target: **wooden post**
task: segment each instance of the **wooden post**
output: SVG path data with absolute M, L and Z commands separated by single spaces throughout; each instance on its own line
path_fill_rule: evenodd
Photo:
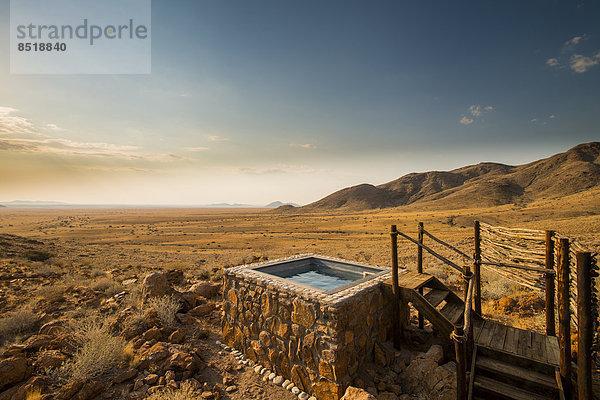
M 467 365 L 465 344 L 461 339 L 464 333 L 462 328 L 464 327 L 456 325 L 454 329 L 454 339 L 455 353 L 457 365 L 457 400 L 466 400 L 468 395 L 467 390 L 467 384 L 466 373 Z
M 421 246 L 418 246 L 417 261 L 417 273 L 423 273 L 423 250 Z M 424 227 L 423 222 L 419 222 L 418 227 L 418 242 L 423 245 L 424 232 L 423 234 Z M 418 325 L 419 329 L 423 329 L 424 325 L 424 321 L 423 316 L 419 310 L 418 315 Z M 423 296 L 423 287 L 419 288 L 419 293 Z
M 592 273 L 591 268 L 591 256 L 590 252 L 579 252 L 576 254 L 577 260 L 577 291 L 578 295 L 577 302 L 578 334 L 577 373 L 577 393 L 578 399 L 592 399 L 592 369 L 591 356 L 593 336 L 593 328 L 591 296 L 591 277 Z
M 555 274 L 546 272 L 545 275 L 545 296 L 546 318 L 546 335 L 551 336 L 556 336 L 555 321 Z M 553 241 L 554 232 L 548 229 L 545 233 L 545 269 L 555 271 L 554 264 L 554 239 Z
M 474 285 L 474 298 L 475 312 L 481 315 L 481 275 L 480 271 L 481 265 L 481 250 L 480 227 L 480 222 L 475 220 L 474 225 L 474 262 L 473 266 L 474 280 L 475 278 Z
M 570 298 L 569 275 L 570 270 L 569 259 L 569 240 L 561 237 L 559 244 L 558 277 L 558 310 L 559 330 L 558 334 L 560 350 L 560 374 L 563 382 L 566 398 L 571 398 L 571 349 L 570 326 L 570 313 L 569 306 Z
M 393 337 L 394 346 L 398 349 L 400 349 L 402 330 L 401 330 L 400 307 L 400 296 L 398 282 L 398 264 L 397 241 L 398 234 L 396 225 L 392 225 L 390 235 L 391 235 L 392 267 L 392 282 L 393 302 L 392 306 L 393 308 L 392 315 Z
M 468 294 L 469 282 L 472 273 L 469 266 L 465 265 L 464 267 L 463 265 L 463 275 L 464 291 L 464 295 L 463 297 L 466 304 Z

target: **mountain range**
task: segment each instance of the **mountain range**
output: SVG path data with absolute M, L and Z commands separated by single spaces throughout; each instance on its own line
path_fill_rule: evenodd
M 431 206 L 468 208 L 480 206 L 495 206 L 514 203 L 525 203 L 535 200 L 560 197 L 600 187 L 600 142 L 592 142 L 578 145 L 563 153 L 526 164 L 514 166 L 491 162 L 485 162 L 448 171 L 434 171 L 408 174 L 390 182 L 379 185 L 363 184 L 342 189 L 303 207 L 282 206 L 277 210 L 284 211 L 363 210 L 395 207 L 419 203 L 426 203 Z

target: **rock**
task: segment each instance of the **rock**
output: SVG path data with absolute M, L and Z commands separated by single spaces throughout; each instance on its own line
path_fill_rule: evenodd
M 77 349 L 77 344 L 72 334 L 62 334 L 54 339 L 50 342 L 47 348 L 54 350 L 58 350 L 65 354 L 70 356 L 74 355 Z
M 38 332 L 38 334 L 54 336 L 56 336 L 64 332 L 64 321 L 60 320 L 53 320 L 41 326 Z
M 75 400 L 88 400 L 93 398 L 97 395 L 104 390 L 105 387 L 103 383 L 98 381 L 92 381 L 83 385 L 83 386 L 79 391 L 73 398 Z
M 60 389 L 56 394 L 56 400 L 67 400 L 72 399 L 75 395 L 83 386 L 83 382 L 78 380 L 74 380 L 61 387 Z
M 205 303 L 207 304 L 202 304 L 188 311 L 188 314 L 192 316 L 193 317 L 200 318 L 212 313 L 215 308 L 215 305 L 210 303 Z
M 301 400 L 308 400 L 309 396 L 307 393 L 303 392 L 302 392 L 298 395 L 298 399 Z
M 130 380 L 137 376 L 138 371 L 134 368 L 130 368 L 118 374 L 114 377 L 113 378 L 113 382 L 117 384 L 125 382 Z
M 513 312 L 517 304 L 517 300 L 513 297 L 511 296 L 501 297 L 500 299 L 495 301 L 493 307 L 498 311 L 506 313 L 510 313 Z
M 20 382 L 27 378 L 30 373 L 28 370 L 28 365 L 26 357 L 11 357 L 0 361 L 0 390 L 1 390 Z
M 2 354 L 2 358 L 7 358 L 15 356 L 25 357 L 25 346 L 23 345 L 17 345 L 13 344 Z
M 198 321 L 194 317 L 188 314 L 182 313 L 178 313 L 177 312 L 176 317 L 181 324 L 186 325 L 191 325 L 196 323 Z
M 218 293 L 221 285 L 208 282 L 198 282 L 191 286 L 188 291 L 202 297 L 209 298 L 215 297 Z
M 48 369 L 57 368 L 61 366 L 69 358 L 58 350 L 46 350 L 39 354 L 37 359 L 34 364 L 34 367 L 38 370 L 44 370 Z
M 162 342 L 158 342 L 151 347 L 146 354 L 145 359 L 151 362 L 156 362 L 161 361 L 165 359 L 170 356 L 170 352 L 166 344 Z
M 185 339 L 186 336 L 184 331 L 180 329 L 178 329 L 173 332 L 169 337 L 169 339 L 168 339 L 170 343 L 178 344 L 182 343 Z
M 273 383 L 276 385 L 281 386 L 283 385 L 284 379 L 282 376 L 278 376 L 273 379 Z
M 438 345 L 432 345 L 424 356 L 424 358 L 427 358 L 432 360 L 439 364 L 443 362 L 444 357 L 443 350 L 442 346 Z
M 147 274 L 142 283 L 144 297 L 160 297 L 173 294 L 173 290 L 170 285 L 166 274 L 155 272 Z
M 294 385 L 291 389 L 291 391 L 294 395 L 298 395 L 301 392 L 299 388 L 295 386 Z
M 193 365 L 194 361 L 193 357 L 189 354 L 184 352 L 178 352 L 173 354 L 169 360 L 166 367 L 167 369 L 179 371 L 184 371 L 190 369 L 196 369 Z
M 126 279 L 122 281 L 122 285 L 124 286 L 128 286 L 133 284 L 137 282 L 137 278 L 129 278 L 131 279 Z
M 26 352 L 38 352 L 41 348 L 45 348 L 49 346 L 50 342 L 55 338 L 51 337 L 53 336 L 41 334 L 43 335 L 34 335 L 27 339 L 23 344 Z
M 312 390 L 316 397 L 322 400 L 336 400 L 340 398 L 343 394 L 344 390 L 343 386 L 339 384 L 326 379 L 322 379 L 317 383 L 312 386 Z
M 214 394 L 212 392 L 208 391 L 204 391 L 203 393 L 202 391 L 201 397 L 204 399 L 212 399 L 214 398 Z
M 306 391 L 310 391 L 311 388 L 310 383 L 310 379 L 307 372 L 305 368 L 299 365 L 293 365 L 291 372 L 291 381 L 301 390 Z
M 157 340 L 157 341 L 161 339 L 162 337 L 162 332 L 159 328 L 155 327 L 148 329 L 147 331 L 143 333 L 142 337 L 145 341 L 149 341 L 153 339 Z
M 169 284 L 172 285 L 178 285 L 184 282 L 184 275 L 183 271 L 179 270 L 171 270 L 164 273 Z
M 235 392 L 237 390 L 237 386 L 233 385 L 229 386 L 228 385 L 225 389 L 226 392 L 229 393 Z
M 293 303 L 293 311 L 291 315 L 291 318 L 294 323 L 304 326 L 306 328 L 311 328 L 314 324 L 316 318 L 313 306 L 299 299 L 295 299 Z
M 375 397 L 368 392 L 362 389 L 350 386 L 346 389 L 346 390 L 343 397 L 342 396 L 341 400 L 377 400 L 376 397 Z
M 386 388 L 388 391 L 392 392 L 396 395 L 398 396 L 402 394 L 402 389 L 400 385 L 394 384 L 388 384 Z
M 144 383 L 150 386 L 154 385 L 159 379 L 159 376 L 156 374 L 149 374 L 143 379 Z
M 26 383 L 19 387 L 15 394 L 13 395 L 12 400 L 23 400 L 27 399 L 29 394 L 35 391 L 39 391 L 41 393 L 45 392 L 52 382 L 49 377 L 43 376 L 34 376 L 29 379 Z

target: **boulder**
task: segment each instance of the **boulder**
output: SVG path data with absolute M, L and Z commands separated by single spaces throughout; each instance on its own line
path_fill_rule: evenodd
M 51 384 L 51 379 L 45 376 L 34 376 L 29 379 L 26 383 L 19 387 L 17 391 L 13 396 L 11 400 L 24 400 L 28 398 L 28 394 L 37 391 L 44 393 Z
M 146 341 L 150 341 L 154 339 L 158 341 L 162 338 L 162 332 L 159 328 L 155 327 L 148 329 L 147 331 L 143 333 L 142 338 Z
M 182 329 L 178 329 L 173 332 L 169 337 L 169 342 L 175 344 L 180 344 L 184 341 L 186 336 L 184 331 Z
M 187 292 L 193 293 L 197 295 L 202 297 L 209 298 L 215 297 L 218 293 L 221 285 L 208 282 L 198 282 L 191 286 Z
M 346 390 L 343 397 L 342 396 L 341 400 L 377 400 L 376 397 L 375 397 L 368 392 L 362 389 L 351 386 L 349 386 Z
M 79 391 L 73 398 L 75 400 L 87 400 L 91 399 L 95 397 L 104 390 L 105 386 L 102 382 L 98 381 L 92 381 L 83 385 L 83 386 Z
M 199 318 L 203 317 L 209 314 L 215 309 L 215 305 L 210 303 L 205 303 L 207 304 L 202 304 L 192 309 L 187 313 L 193 317 L 198 318 Z
M 1 390 L 20 382 L 27 378 L 30 373 L 27 360 L 25 357 L 11 357 L 0 361 L 0 390 Z
M 166 274 L 157 272 L 147 274 L 142 283 L 144 297 L 160 297 L 173 294 L 173 290 L 170 285 Z
M 438 345 L 432 345 L 429 349 L 424 355 L 423 358 L 427 358 L 432 360 L 439 364 L 443 362 L 444 357 L 443 350 L 442 346 Z
M 114 377 L 113 378 L 113 382 L 117 384 L 125 382 L 130 380 L 137 376 L 138 372 L 135 368 L 130 368 L 118 374 Z
M 49 335 L 42 334 L 38 335 L 34 335 L 30 337 L 23 343 L 25 347 L 25 352 L 36 352 L 43 348 L 48 347 L 51 342 L 54 338 Z

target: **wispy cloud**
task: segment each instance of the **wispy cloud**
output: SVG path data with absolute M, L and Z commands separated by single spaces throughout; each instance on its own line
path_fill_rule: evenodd
M 533 123 L 537 122 L 537 118 L 533 118 L 529 121 Z
M 550 114 L 548 118 L 550 119 L 554 119 L 557 117 L 553 114 Z
M 24 153 L 32 153 L 73 157 L 97 157 L 136 161 L 145 161 L 166 163 L 180 161 L 194 161 L 196 160 L 171 153 L 151 153 L 143 152 L 139 146 L 125 145 L 103 142 L 87 142 L 57 137 L 44 133 L 50 131 L 56 132 L 64 130 L 55 124 L 49 123 L 40 126 L 17 114 L 19 110 L 11 107 L 0 107 L 0 151 Z
M 35 128 L 34 124 L 27 119 L 18 115 L 14 115 L 18 110 L 14 108 L 8 107 L 0 107 L 0 134 L 13 134 L 26 135 L 30 134 L 35 133 Z
M 460 123 L 466 125 L 472 124 L 475 121 L 471 118 L 469 118 L 465 116 L 462 116 L 461 120 L 460 118 Z
M 468 113 L 472 116 L 463 115 L 459 122 L 464 125 L 469 125 L 475 122 L 475 120 L 481 117 L 486 113 L 494 110 L 493 106 L 487 105 L 488 106 L 483 106 L 476 104 L 469 106 Z
M 573 37 L 564 43 L 560 51 L 560 56 L 549 58 L 545 61 L 546 65 L 552 68 L 559 69 L 568 68 L 575 73 L 581 74 L 586 72 L 600 63 L 600 51 L 598 51 L 592 55 L 589 56 L 575 52 L 576 48 L 583 41 L 589 37 L 585 34 Z
M 314 145 L 309 143 L 303 144 L 292 143 L 291 142 L 290 147 L 302 148 L 307 149 L 314 149 L 317 147 Z
M 209 136 L 209 140 L 212 141 L 219 142 L 226 141 L 230 141 L 228 140 L 230 139 L 219 136 L 213 135 L 214 136 Z
M 573 54 L 569 61 L 569 65 L 571 69 L 576 73 L 585 73 L 591 68 L 599 64 L 600 64 L 600 51 L 591 57 L 589 57 L 579 54 Z

